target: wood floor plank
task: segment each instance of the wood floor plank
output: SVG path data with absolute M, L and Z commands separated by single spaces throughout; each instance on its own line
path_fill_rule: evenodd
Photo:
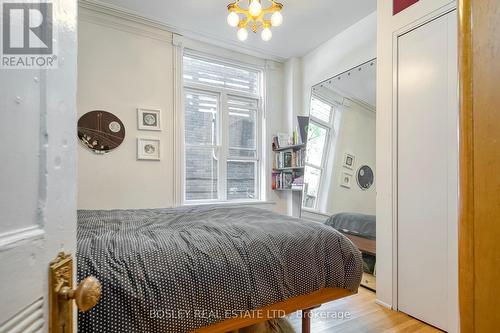
M 365 288 L 360 288 L 358 294 L 333 302 L 325 304 L 321 307 L 312 311 L 311 330 L 312 333 L 418 333 L 435 333 L 441 331 L 415 319 L 403 313 L 390 310 L 383 307 L 375 303 L 375 293 Z M 301 333 L 301 317 L 300 312 L 289 315 L 289 320 L 297 333 Z M 339 318 L 340 314 L 345 317 Z

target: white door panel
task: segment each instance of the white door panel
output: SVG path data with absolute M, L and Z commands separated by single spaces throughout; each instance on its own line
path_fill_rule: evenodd
M 457 121 L 458 117 L 457 46 L 456 12 L 454 11 L 403 35 L 398 38 L 398 230 L 398 309 L 442 329 L 450 329 L 451 303 L 455 286 L 452 281 L 456 276 L 451 274 L 456 239 L 457 213 L 457 178 L 458 156 Z
M 54 12 L 54 26 L 57 32 L 54 37 L 58 51 L 58 68 L 45 70 L 9 69 L 0 69 L 0 197 L 0 328 L 0 332 L 47 332 L 48 265 L 61 249 L 74 254 L 76 241 L 76 85 L 77 65 L 76 61 L 77 43 L 76 26 L 77 0 L 53 0 Z

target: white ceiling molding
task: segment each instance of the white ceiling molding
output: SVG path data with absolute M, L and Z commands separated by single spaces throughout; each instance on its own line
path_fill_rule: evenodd
M 234 43 L 222 40 L 206 35 L 172 26 L 159 21 L 150 19 L 130 10 L 126 9 L 96 0 L 79 0 L 79 15 L 82 19 L 94 23 L 113 27 L 150 37 L 162 40 L 167 39 L 175 43 L 175 40 L 180 41 L 183 37 L 204 43 L 262 59 L 275 61 L 281 63 L 285 62 L 286 59 L 252 47 L 246 47 L 239 43 Z M 103 15 L 106 15 L 109 19 L 102 21 Z M 172 38 L 172 34 L 179 35 L 176 37 Z
M 138 17 L 123 15 L 114 11 L 107 11 L 101 7 L 97 7 L 90 5 L 85 1 L 80 1 L 79 4 L 78 19 L 84 21 L 103 26 L 114 28 L 123 31 L 136 34 L 145 37 L 167 42 L 172 42 L 172 33 L 163 26 L 158 25 Z

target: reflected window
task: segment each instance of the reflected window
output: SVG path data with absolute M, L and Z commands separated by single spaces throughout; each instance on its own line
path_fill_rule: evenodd
M 309 125 L 308 138 L 306 159 L 306 163 L 316 167 L 320 167 L 322 163 L 324 154 L 325 147 L 327 139 L 328 132 L 328 128 L 324 127 L 313 121 L 311 121 Z
M 313 96 L 311 100 L 311 107 L 310 116 L 315 118 L 326 123 L 330 123 L 333 111 L 333 107 L 329 104 L 316 97 Z
M 303 208 L 316 209 L 318 202 L 317 198 L 319 194 L 321 185 L 320 181 L 327 158 L 330 134 L 333 127 L 334 109 L 332 105 L 314 96 L 311 98 L 311 105 L 310 120 L 308 130 L 308 135 L 306 161 L 304 180 L 304 187 Z

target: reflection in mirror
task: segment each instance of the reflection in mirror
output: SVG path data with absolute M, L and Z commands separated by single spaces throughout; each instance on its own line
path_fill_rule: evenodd
M 365 272 L 374 273 L 375 265 L 375 207 L 376 203 L 375 174 L 376 104 L 376 60 L 374 59 L 312 87 L 304 183 L 303 208 L 303 215 L 314 216 L 342 232 L 352 240 L 364 254 L 365 264 Z M 375 289 L 374 276 L 373 280 L 369 287 Z

